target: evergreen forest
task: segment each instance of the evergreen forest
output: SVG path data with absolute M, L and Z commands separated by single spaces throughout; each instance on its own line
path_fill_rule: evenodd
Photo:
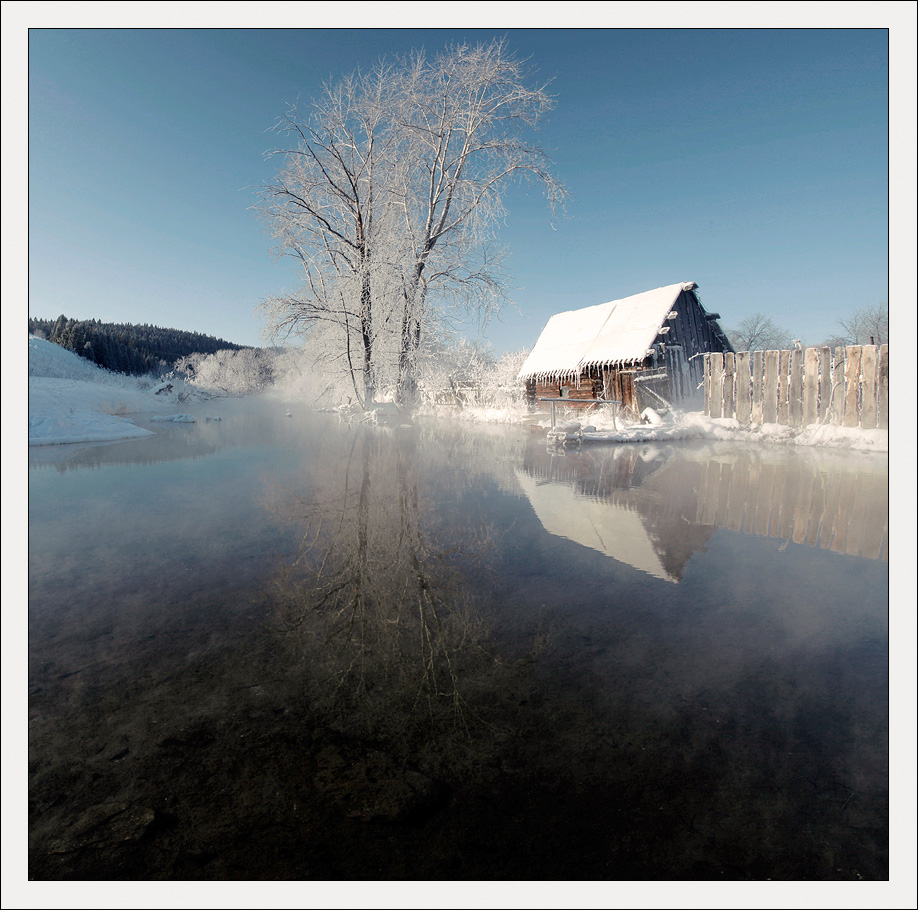
M 29 318 L 29 333 L 53 342 L 108 370 L 131 375 L 141 375 L 166 372 L 172 369 L 176 361 L 193 354 L 213 354 L 220 350 L 241 350 L 244 346 L 203 334 L 145 324 L 135 325 L 128 323 L 104 323 L 97 320 L 77 320 L 61 315 L 56 320 Z

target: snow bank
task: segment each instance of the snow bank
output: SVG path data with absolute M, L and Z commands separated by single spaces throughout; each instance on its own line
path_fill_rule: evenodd
M 575 421 L 559 422 L 551 430 L 549 418 L 538 423 L 546 429 L 549 440 L 563 445 L 589 443 L 640 443 L 689 439 L 704 439 L 783 444 L 802 446 L 817 446 L 883 453 L 888 453 L 888 431 L 830 426 L 811 426 L 804 428 L 794 428 L 776 424 L 745 427 L 733 418 L 709 418 L 698 412 L 659 414 L 653 411 L 648 423 L 624 424 L 619 419 L 617 427 L 610 419 L 599 416 L 591 417 L 593 423 L 585 426 Z
M 143 380 L 106 371 L 58 345 L 29 335 L 29 446 L 40 445 L 111 441 L 153 435 L 150 431 L 137 426 L 125 416 L 130 413 L 147 412 L 175 406 L 175 398 L 156 393 L 158 388 L 149 386 Z
M 28 366 L 29 376 L 71 380 L 80 380 L 120 387 L 125 378 L 100 368 L 96 365 L 57 344 L 30 335 L 28 339 Z
M 445 419 L 494 424 L 526 424 L 541 427 L 551 441 L 562 444 L 599 443 L 631 443 L 668 442 L 676 440 L 701 439 L 823 447 L 888 453 L 888 431 L 830 426 L 811 426 L 804 428 L 793 428 L 776 424 L 743 427 L 733 418 L 708 418 L 700 412 L 671 412 L 662 414 L 649 408 L 644 411 L 642 422 L 629 421 L 619 417 L 614 421 L 603 411 L 584 414 L 584 421 L 557 419 L 553 430 L 548 413 L 530 413 L 525 406 L 501 408 L 493 407 L 467 407 L 460 409 L 427 405 L 416 413 Z
M 106 441 L 153 435 L 150 431 L 138 427 L 121 415 L 128 412 L 149 408 L 146 395 L 119 390 L 116 396 L 110 388 L 85 381 L 29 376 L 29 446 L 40 445 Z M 143 395 L 143 405 L 136 401 L 136 395 Z

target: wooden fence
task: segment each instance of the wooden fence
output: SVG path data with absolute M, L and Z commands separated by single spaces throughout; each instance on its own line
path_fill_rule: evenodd
M 774 423 L 795 427 L 824 423 L 839 426 L 888 429 L 888 346 L 857 345 L 837 348 L 822 347 L 803 350 L 704 354 L 705 415 L 734 418 L 742 425 Z

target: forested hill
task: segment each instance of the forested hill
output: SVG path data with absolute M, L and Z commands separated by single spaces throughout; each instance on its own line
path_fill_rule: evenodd
M 138 375 L 170 369 L 177 359 L 196 353 L 210 354 L 225 349 L 238 350 L 246 347 L 217 338 L 197 333 L 148 325 L 103 323 L 95 319 L 78 321 L 62 315 L 55 320 L 29 318 L 29 333 L 53 342 L 109 370 L 129 374 Z

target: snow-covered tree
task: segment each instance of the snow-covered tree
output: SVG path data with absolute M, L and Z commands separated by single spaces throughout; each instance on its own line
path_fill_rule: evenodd
M 207 355 L 196 353 L 180 359 L 175 365 L 175 371 L 184 377 L 192 384 L 211 393 L 238 396 L 250 394 L 264 390 L 274 380 L 274 362 L 276 355 L 270 350 L 245 348 L 238 350 L 222 350 Z
M 504 192 L 514 179 L 527 177 L 542 185 L 552 206 L 564 201 L 564 189 L 549 175 L 547 155 L 523 137 L 553 105 L 545 87 L 530 87 L 526 66 L 509 52 L 504 40 L 484 45 L 452 47 L 434 58 L 420 52 L 328 86 L 308 111 L 293 107 L 276 127 L 288 142 L 271 152 L 284 160 L 276 182 L 263 189 L 260 207 L 269 221 L 280 252 L 293 255 L 302 267 L 304 286 L 295 293 L 278 296 L 263 304 L 273 336 L 320 334 L 327 356 L 341 359 L 360 403 L 373 401 L 384 375 L 393 374 L 401 402 L 414 403 L 427 335 L 473 313 L 484 322 L 504 303 L 505 285 L 500 256 L 493 248 L 497 225 L 505 213 Z
M 391 69 L 382 64 L 368 75 L 352 74 L 334 85 L 326 85 L 322 96 L 306 112 L 293 105 L 274 127 L 286 143 L 268 153 L 284 160 L 275 182 L 263 189 L 260 211 L 265 215 L 280 252 L 294 256 L 299 261 L 304 284 L 298 292 L 271 298 L 263 304 L 273 338 L 303 335 L 319 327 L 318 334 L 343 356 L 359 401 L 372 401 L 375 395 L 374 347 L 380 320 L 378 294 L 387 252 L 378 241 L 391 200 L 385 191 L 395 163 L 393 132 L 384 118 L 393 105 Z
M 482 46 L 458 45 L 433 58 L 417 52 L 403 66 L 403 88 L 398 94 L 401 104 L 396 124 L 400 134 L 401 159 L 407 163 L 395 189 L 399 193 L 407 248 L 399 257 L 403 285 L 399 353 L 399 398 L 410 403 L 416 394 L 417 357 L 433 310 L 448 308 L 463 315 L 472 312 L 485 322 L 503 306 L 506 288 L 500 252 L 494 248 L 497 226 L 506 214 L 504 199 L 507 188 L 517 178 L 532 180 L 544 189 L 552 209 L 564 202 L 565 190 L 550 174 L 548 155 L 525 138 L 554 104 L 544 85 L 530 86 L 526 65 L 511 53 L 502 39 Z

